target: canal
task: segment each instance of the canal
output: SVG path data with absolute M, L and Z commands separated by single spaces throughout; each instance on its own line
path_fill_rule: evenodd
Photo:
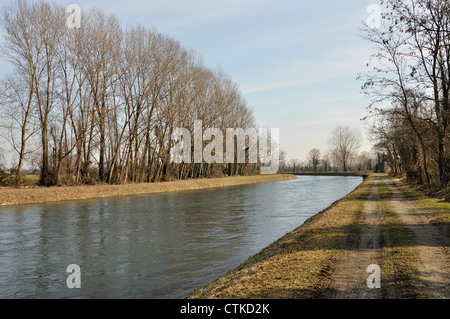
M 299 226 L 308 218 L 350 192 L 362 182 L 362 177 L 350 176 L 299 176 L 292 180 L 183 192 L 143 195 L 42 204 L 12 206 L 0 208 L 0 298 L 183 298 L 194 289 L 202 286 L 235 267 L 283 235 Z M 81 288 L 68 289 L 66 282 L 68 277 L 67 266 L 73 264 L 80 265 Z

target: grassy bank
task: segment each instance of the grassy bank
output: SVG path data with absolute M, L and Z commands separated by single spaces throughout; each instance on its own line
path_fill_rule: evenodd
M 428 190 L 422 186 L 416 185 L 409 185 L 402 179 L 397 178 L 393 180 L 397 188 L 404 192 L 407 197 L 415 201 L 416 204 L 419 205 L 425 209 L 432 211 L 434 213 L 435 223 L 438 223 L 445 227 L 449 228 L 450 224 L 450 202 L 444 200 L 440 198 L 435 198 L 428 196 Z
M 319 298 L 324 297 L 331 282 L 337 259 L 342 257 L 344 249 L 354 244 L 360 230 L 360 218 L 365 198 L 374 182 L 375 177 L 370 176 L 350 194 L 333 204 L 327 209 L 308 219 L 302 226 L 287 234 L 233 270 L 206 286 L 193 292 L 188 298 L 230 298 L 234 299 L 271 298 L 279 299 L 306 298 Z
M 230 186 L 294 179 L 295 176 L 287 174 L 277 174 L 275 175 L 235 176 L 231 177 L 195 179 L 156 183 L 148 183 L 117 185 L 70 186 L 64 187 L 36 187 L 22 188 L 18 189 L 9 187 L 0 187 L 0 206 L 9 205 L 47 202 L 82 199 L 89 199 L 142 194 L 181 191 Z

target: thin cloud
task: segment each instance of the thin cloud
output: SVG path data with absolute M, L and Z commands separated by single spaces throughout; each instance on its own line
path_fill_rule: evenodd
M 274 64 L 271 68 L 267 70 L 266 78 L 271 79 L 287 78 L 289 80 L 273 81 L 253 86 L 242 86 L 241 88 L 244 94 L 250 94 L 290 87 L 306 85 L 343 77 L 354 76 L 356 79 L 357 74 L 366 70 L 366 64 L 368 60 L 369 52 L 366 48 L 357 47 L 353 48 L 337 48 L 325 56 L 322 61 L 314 61 L 286 60 L 282 62 Z

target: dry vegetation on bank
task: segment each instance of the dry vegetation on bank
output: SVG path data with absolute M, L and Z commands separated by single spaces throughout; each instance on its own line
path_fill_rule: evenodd
M 14 188 L 10 187 L 0 187 L 0 206 L 6 205 L 36 203 L 58 201 L 82 199 L 89 199 L 152 193 L 170 192 L 175 191 L 194 190 L 208 188 L 230 186 L 293 179 L 296 177 L 288 174 L 277 174 L 275 175 L 235 176 L 230 177 L 193 179 L 154 183 L 141 183 L 121 185 L 103 185 L 81 186 L 51 187 Z

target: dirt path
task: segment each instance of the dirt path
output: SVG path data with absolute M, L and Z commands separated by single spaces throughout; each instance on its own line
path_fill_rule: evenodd
M 413 233 L 413 246 L 419 260 L 417 266 L 419 273 L 419 278 L 416 289 L 424 296 L 436 299 L 450 298 L 450 257 L 448 249 L 450 245 L 447 230 L 441 228 L 439 224 L 433 223 L 433 213 L 417 206 L 413 201 L 408 199 L 394 184 L 390 178 L 384 179 L 392 194 L 390 201 L 393 213 L 399 216 L 402 225 Z M 356 245 L 353 249 L 349 247 L 344 253 L 343 257 L 338 261 L 328 297 L 342 299 L 377 299 L 382 298 L 382 289 L 368 289 L 367 280 L 370 274 L 365 271 L 370 264 L 383 265 L 382 248 L 380 244 L 380 232 L 383 221 L 383 215 L 378 194 L 378 188 L 380 181 L 380 176 L 376 181 L 373 185 L 370 192 L 366 198 L 360 222 L 361 230 L 356 241 Z
M 390 179 L 385 180 L 392 193 L 392 198 L 391 202 L 393 210 L 401 219 L 403 224 L 414 233 L 414 246 L 420 261 L 417 266 L 420 274 L 420 287 L 426 295 L 432 298 L 450 298 L 450 257 L 448 248 L 450 244 L 447 234 L 444 230 L 433 222 L 433 214 L 416 206 L 413 201 L 407 199 L 403 193 L 397 189 Z
M 380 298 L 380 294 L 379 289 L 369 289 L 367 286 L 367 279 L 371 273 L 367 273 L 367 266 L 374 264 L 379 264 L 381 257 L 381 251 L 379 243 L 380 235 L 380 222 L 382 217 L 382 213 L 379 201 L 378 191 L 379 177 L 378 177 L 365 201 L 361 219 L 362 227 L 358 246 L 353 250 L 346 250 L 344 256 L 338 263 L 335 276 L 330 288 L 331 294 L 330 298 L 345 299 L 376 299 Z

